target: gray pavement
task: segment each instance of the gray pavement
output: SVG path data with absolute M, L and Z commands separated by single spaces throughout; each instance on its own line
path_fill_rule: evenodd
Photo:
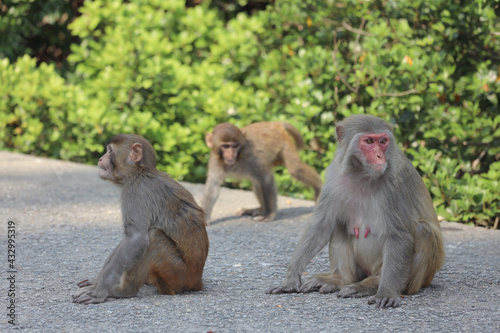
M 3 252 L 2 259 L 0 330 L 16 329 L 45 332 L 340 332 L 500 332 L 500 232 L 453 223 L 442 222 L 445 239 L 446 262 L 429 287 L 412 296 L 405 296 L 401 308 L 378 310 L 364 299 L 339 299 L 336 295 L 304 294 L 266 295 L 264 290 L 281 282 L 292 253 L 312 213 L 314 202 L 283 197 L 279 197 L 279 210 L 276 222 L 256 223 L 247 218 L 232 215 L 241 207 L 257 206 L 253 193 L 237 190 L 223 189 L 214 210 L 212 226 L 208 228 L 210 249 L 204 272 L 205 291 L 171 296 L 159 295 L 154 287 L 141 287 L 138 297 L 112 300 L 98 305 L 84 305 L 71 303 L 71 294 L 78 289 L 75 283 L 83 279 L 96 276 L 106 258 L 122 238 L 118 187 L 99 179 L 96 167 L 5 152 L 0 152 L 0 245 Z M 8 252 L 8 221 L 14 221 L 15 237 L 15 273 L 9 272 Z M 307 267 L 306 275 L 327 271 L 329 267 L 327 253 L 324 249 Z M 183 183 L 198 199 L 204 185 Z M 15 314 L 15 328 L 9 322 L 8 313 Z M 9 309 L 11 299 L 15 299 L 15 310 Z

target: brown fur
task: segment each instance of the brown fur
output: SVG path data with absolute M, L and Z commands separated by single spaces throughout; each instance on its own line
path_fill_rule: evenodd
M 135 135 L 117 135 L 110 140 L 106 154 L 99 160 L 100 174 L 101 178 L 109 180 L 122 187 L 122 211 L 124 230 L 124 238 L 106 261 L 97 279 L 85 280 L 77 284 L 84 289 L 74 295 L 74 302 L 87 304 L 104 302 L 108 297 L 126 297 L 135 296 L 139 287 L 146 283 L 155 285 L 161 293 L 171 295 L 185 291 L 197 291 L 203 289 L 202 276 L 205 262 L 208 252 L 208 239 L 205 227 L 204 213 L 187 190 L 166 174 L 156 169 L 156 157 L 153 147 L 142 137 Z
M 285 280 L 281 286 L 270 288 L 266 293 L 305 292 L 318 290 L 322 293 L 338 292 L 339 297 L 360 297 L 371 296 L 368 301 L 378 307 L 399 306 L 401 293 L 412 294 L 429 285 L 444 261 L 443 241 L 440 228 L 430 195 L 418 173 L 397 145 L 389 125 L 380 119 L 365 115 L 350 116 L 337 125 L 338 148 L 333 161 L 327 170 L 327 176 L 324 188 L 312 219 L 291 259 Z M 300 276 L 309 262 L 328 242 L 331 272 L 313 276 L 302 285 Z
M 287 122 L 257 122 L 240 129 L 229 123 L 223 123 L 216 126 L 212 133 L 207 133 L 206 138 L 207 146 L 211 148 L 207 179 L 201 205 L 206 213 L 207 222 L 209 221 L 213 206 L 218 196 L 220 185 L 227 176 L 242 178 L 251 178 L 254 192 L 261 206 L 253 209 L 242 209 L 237 213 L 241 215 L 252 215 L 256 221 L 272 220 L 275 216 L 277 209 L 277 193 L 272 168 L 280 165 L 285 166 L 293 177 L 306 185 L 314 188 L 316 200 L 321 192 L 322 180 L 315 170 L 300 160 L 297 150 L 304 147 L 304 141 L 298 130 Z

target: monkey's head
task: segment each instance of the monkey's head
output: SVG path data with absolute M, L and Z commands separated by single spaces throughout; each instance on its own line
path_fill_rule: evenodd
M 244 133 L 237 127 L 227 122 L 216 125 L 212 133 L 206 133 L 205 139 L 207 146 L 215 152 L 226 165 L 230 166 L 236 163 L 239 152 L 246 140 Z
M 388 123 L 376 117 L 367 115 L 354 115 L 338 123 L 336 128 L 337 138 L 341 146 L 344 147 L 344 162 L 355 168 L 363 174 L 368 175 L 375 178 L 384 174 L 390 162 L 390 156 L 395 148 L 397 149 L 391 127 Z
M 106 153 L 99 159 L 98 166 L 100 170 L 99 175 L 102 179 L 111 181 L 115 183 L 120 184 L 129 177 L 145 171 L 152 171 L 156 170 L 156 155 L 153 147 L 148 141 L 141 136 L 130 134 L 120 134 L 111 138 L 106 147 Z

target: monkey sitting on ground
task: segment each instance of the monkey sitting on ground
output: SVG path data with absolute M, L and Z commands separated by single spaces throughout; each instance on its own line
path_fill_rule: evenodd
M 301 161 L 297 151 L 305 146 L 299 131 L 287 122 L 257 122 L 240 129 L 229 123 L 218 124 L 211 133 L 206 133 L 206 145 L 212 149 L 208 165 L 208 173 L 201 205 L 205 212 L 207 222 L 209 221 L 214 204 L 218 197 L 220 187 L 225 178 L 229 176 L 240 178 L 251 178 L 253 189 L 261 207 L 250 209 L 242 209 L 236 214 L 253 216 L 254 220 L 258 221 L 273 220 L 277 210 L 277 191 L 272 169 L 275 166 L 282 165 L 287 168 L 291 176 L 314 189 L 316 200 L 321 192 L 322 180 L 315 170 Z
M 113 137 L 107 145 L 107 152 L 99 159 L 100 177 L 122 187 L 121 203 L 124 237 L 105 262 L 96 279 L 83 280 L 77 285 L 83 289 L 73 295 L 74 302 L 87 304 L 104 302 L 108 298 L 132 297 L 136 295 L 139 287 L 146 283 L 156 286 L 161 293 L 171 295 L 185 291 L 198 291 L 203 289 L 202 275 L 209 246 L 203 211 L 195 202 L 191 194 L 182 186 L 165 173 L 156 170 L 156 156 L 152 145 L 141 136 L 120 134 Z
M 413 294 L 430 284 L 436 272 L 441 266 L 444 260 L 442 236 L 439 224 L 430 195 L 417 171 L 397 146 L 390 126 L 381 119 L 366 115 L 356 115 L 348 118 L 338 124 L 336 130 L 339 144 L 333 161 L 327 169 L 325 185 L 310 224 L 292 256 L 285 279 L 281 286 L 270 288 L 267 293 L 307 292 L 319 290 L 320 294 L 338 291 L 338 297 L 360 297 L 371 296 L 368 300 L 369 305 L 375 303 L 377 307 L 397 307 L 401 302 L 400 293 Z M 301 274 L 314 256 L 329 242 L 330 272 L 316 275 L 301 285 Z

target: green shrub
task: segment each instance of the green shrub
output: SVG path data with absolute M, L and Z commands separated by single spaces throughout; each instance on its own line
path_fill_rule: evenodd
M 247 2 L 240 0 L 235 7 L 223 1 L 206 1 L 192 8 L 185 8 L 185 1 L 134 0 L 126 1 L 85 1 L 81 15 L 70 26 L 73 36 L 82 42 L 72 45 L 67 71 L 61 76 L 49 65 L 36 66 L 27 56 L 12 64 L 3 59 L 1 66 L 0 127 L 4 128 L 0 145 L 5 148 L 94 163 L 102 151 L 102 144 L 117 132 L 141 133 L 153 143 L 159 158 L 159 168 L 182 180 L 204 182 L 209 151 L 202 136 L 219 122 L 230 121 L 240 127 L 261 120 L 286 120 L 300 129 L 308 147 L 300 156 L 320 172 L 331 162 L 335 151 L 334 122 L 356 113 L 374 114 L 392 123 L 401 147 L 412 159 L 430 190 L 438 213 L 446 219 L 490 225 L 499 215 L 500 116 L 498 110 L 500 79 L 498 32 L 500 28 L 497 1 L 417 1 L 407 2 L 290 0 L 278 2 L 250 15 L 243 11 Z M 312 192 L 290 178 L 286 170 L 279 169 L 276 176 L 281 194 L 312 198 Z

